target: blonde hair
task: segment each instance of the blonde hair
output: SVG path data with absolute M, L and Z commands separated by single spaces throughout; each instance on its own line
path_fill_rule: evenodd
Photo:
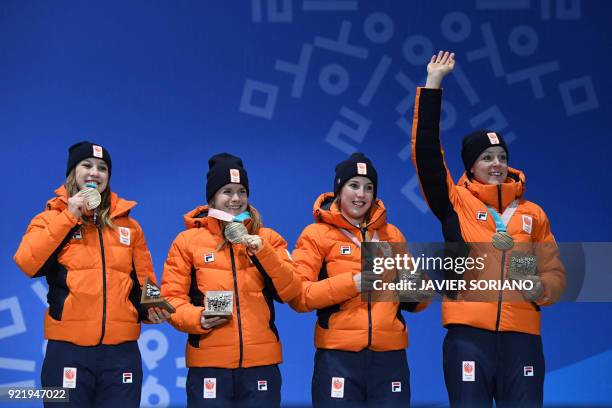
M 262 225 L 261 216 L 257 210 L 248 203 L 246 211 L 248 211 L 251 215 L 251 219 L 247 226 L 247 230 L 250 235 L 257 235 Z M 225 236 L 224 233 L 225 226 L 229 223 L 225 221 L 220 221 L 221 225 L 221 234 L 223 238 L 223 242 L 218 245 L 216 249 L 218 251 L 224 248 L 229 242 Z M 212 206 L 212 202 L 209 203 L 209 208 L 215 208 Z
M 114 229 L 115 227 L 111 220 L 110 215 L 111 193 L 110 184 L 107 184 L 106 189 L 101 194 L 101 205 L 96 209 L 99 226 L 103 228 L 106 227 Z M 71 197 L 78 193 L 80 190 L 76 181 L 76 171 L 74 167 L 66 177 L 65 188 L 67 192 L 67 196 Z M 81 220 L 85 225 L 89 224 L 89 220 L 85 217 L 81 216 Z

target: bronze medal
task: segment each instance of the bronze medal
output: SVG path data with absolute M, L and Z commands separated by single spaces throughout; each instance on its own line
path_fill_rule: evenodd
M 511 235 L 505 232 L 496 232 L 492 237 L 492 243 L 495 248 L 502 251 L 506 251 L 512 249 L 514 245 L 514 241 Z
M 96 188 L 87 187 L 80 192 L 84 198 L 85 204 L 87 210 L 93 210 L 97 208 L 101 203 L 101 196 L 99 192 Z

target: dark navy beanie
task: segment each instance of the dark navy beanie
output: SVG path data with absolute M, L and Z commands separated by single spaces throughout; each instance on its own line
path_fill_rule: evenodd
M 76 167 L 82 160 L 90 158 L 98 158 L 103 160 L 107 163 L 109 176 L 110 177 L 112 166 L 112 161 L 109 153 L 103 146 L 87 141 L 82 141 L 77 143 L 76 143 L 69 147 L 66 176 L 70 173 L 72 169 Z
M 208 160 L 209 170 L 207 173 L 206 194 L 207 203 L 209 202 L 218 190 L 225 185 L 231 183 L 241 184 L 247 191 L 247 196 L 249 192 L 248 176 L 241 159 L 228 153 L 221 153 L 213 156 Z
M 352 154 L 349 158 L 337 164 L 335 168 L 335 174 L 333 190 L 336 197 L 346 182 L 353 177 L 358 176 L 362 176 L 370 179 L 373 184 L 374 190 L 374 200 L 377 196 L 377 183 L 378 179 L 377 172 L 372 163 L 363 153 L 358 152 Z
M 477 130 L 463 138 L 462 145 L 461 155 L 464 167 L 469 176 L 473 176 L 471 173 L 471 168 L 481 153 L 489 147 L 500 146 L 506 151 L 507 158 L 509 154 L 507 146 L 501 134 L 490 130 Z

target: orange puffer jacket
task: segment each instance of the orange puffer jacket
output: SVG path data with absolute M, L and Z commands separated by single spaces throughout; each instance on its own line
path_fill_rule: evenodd
M 307 311 L 317 309 L 317 322 L 315 330 L 315 346 L 319 348 L 352 351 L 358 351 L 368 348 L 375 351 L 399 350 L 408 347 L 407 329 L 398 302 L 384 301 L 372 302 L 370 293 L 366 302 L 357 291 L 352 277 L 361 271 L 361 249 L 341 229 L 351 233 L 359 242 L 368 241 L 377 233 L 379 241 L 406 243 L 404 237 L 396 227 L 386 222 L 386 210 L 381 200 L 377 199 L 372 207 L 370 219 L 365 228 L 361 230 L 349 223 L 343 216 L 333 199 L 333 193 L 324 193 L 316 200 L 313 211 L 316 222 L 306 227 L 299 238 L 292 254 L 296 269 L 303 281 L 302 293 L 289 304 L 298 311 Z M 401 303 L 407 311 L 420 311 L 426 307 L 426 303 Z
M 58 196 L 48 201 L 46 209 L 31 221 L 14 257 L 15 263 L 30 277 L 46 276 L 49 287 L 47 298 L 49 305 L 45 317 L 45 339 L 65 341 L 82 346 L 90 346 L 100 344 L 117 344 L 138 339 L 140 332 L 140 320 L 146 317 L 146 311 L 140 307 L 141 286 L 146 278 L 156 281 L 149 252 L 141 228 L 137 222 L 127 215 L 137 203 L 119 198 L 115 193 L 111 194 L 111 219 L 116 228 L 99 229 L 93 224 L 83 225 L 67 208 L 67 197 L 65 188 L 61 187 L 55 191 Z
M 285 240 L 270 228 L 260 228 L 258 235 L 262 238 L 263 246 L 256 256 L 249 256 L 244 245 L 227 243 L 222 249 L 217 249 L 224 239 L 220 221 L 208 216 L 208 206 L 201 206 L 187 213 L 184 218 L 187 230 L 180 233 L 173 242 L 165 263 L 162 281 L 162 295 L 177 309 L 170 321 L 175 328 L 189 334 L 186 349 L 186 366 L 191 367 L 244 368 L 281 363 L 282 359 L 280 339 L 274 323 L 274 311 L 273 300 L 288 301 L 300 293 L 301 281 L 293 273 L 293 266 L 288 254 Z M 209 291 L 233 291 L 233 314 L 228 323 L 209 329 L 203 329 L 200 323 L 201 314 L 204 309 L 205 293 Z
M 442 91 L 438 89 L 417 88 L 412 137 L 412 155 L 423 194 L 434 215 L 441 221 L 444 238 L 448 242 L 462 242 L 473 243 L 471 256 L 478 256 L 487 253 L 484 271 L 478 278 L 486 279 L 508 280 L 508 268 L 511 256 L 510 251 L 499 251 L 488 245 L 496 231 L 495 223 L 487 207 L 491 207 L 501 214 L 514 200 L 518 200 L 518 206 L 507 227 L 507 231 L 515 240 L 515 250 L 537 255 L 538 261 L 538 272 L 544 287 L 544 294 L 537 303 L 526 302 L 518 291 L 500 290 L 492 302 L 465 301 L 475 294 L 460 293 L 456 302 L 446 298 L 442 306 L 443 325 L 462 324 L 489 330 L 510 331 L 540 334 L 540 306 L 549 305 L 558 300 L 565 288 L 565 272 L 559 258 L 558 250 L 546 215 L 540 207 L 522 197 L 525 187 L 525 175 L 521 172 L 509 167 L 507 180 L 499 185 L 489 185 L 470 180 L 465 173 L 455 185 L 445 163 L 439 136 L 439 126 Z

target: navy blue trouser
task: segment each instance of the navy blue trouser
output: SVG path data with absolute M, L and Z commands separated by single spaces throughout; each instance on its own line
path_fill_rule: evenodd
M 323 349 L 316 349 L 314 371 L 312 381 L 312 401 L 314 407 L 333 407 L 341 405 L 351 407 L 410 407 L 410 376 L 405 349 L 385 352 L 378 352 L 367 349 L 357 352 Z
M 91 407 L 139 407 L 140 403 L 142 382 L 142 370 L 141 357 L 137 342 L 133 341 L 115 345 L 81 346 L 66 342 L 49 340 L 47 346 L 41 373 L 41 383 L 43 387 L 58 387 L 69 386 L 69 403 L 48 402 L 44 406 L 53 408 L 68 407 L 86 408 Z
M 280 407 L 281 374 L 277 365 L 269 365 L 255 367 L 231 369 L 208 367 L 189 367 L 186 386 L 188 403 L 188 408 L 207 407 L 255 407 L 259 408 L 270 407 Z
M 445 381 L 451 407 L 491 407 L 494 399 L 497 407 L 541 407 L 543 403 L 543 391 L 545 368 L 541 336 L 515 332 L 497 332 L 460 325 L 450 325 L 443 344 L 443 361 Z

